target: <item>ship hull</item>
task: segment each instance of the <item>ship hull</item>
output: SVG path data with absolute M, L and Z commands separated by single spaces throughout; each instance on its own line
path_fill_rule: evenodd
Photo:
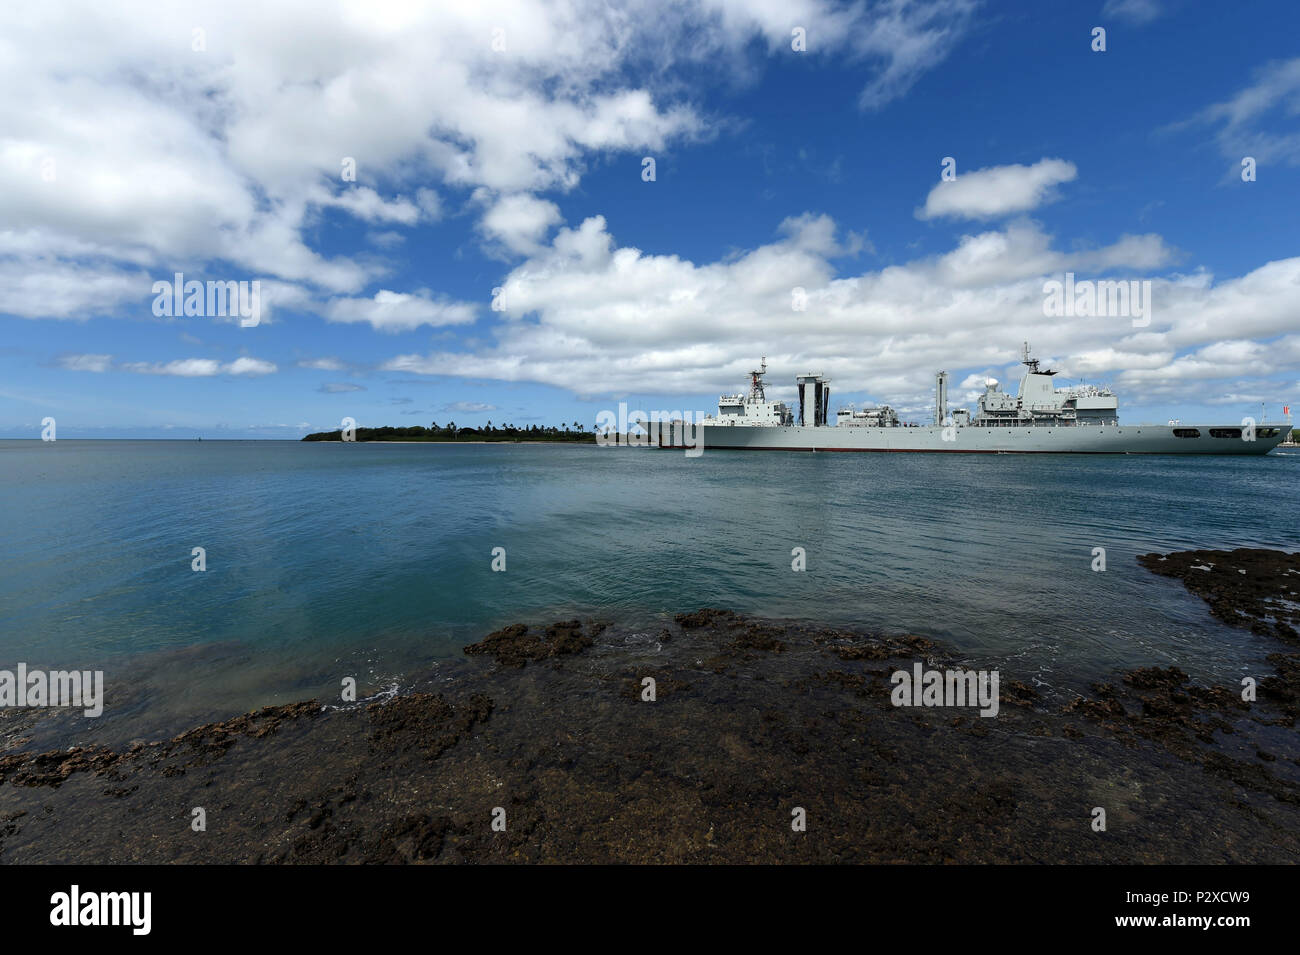
M 703 446 L 706 450 L 767 450 L 837 452 L 1005 453 L 1178 454 L 1265 455 L 1285 439 L 1289 426 L 1258 426 L 1254 440 L 1212 436 L 1211 430 L 1241 432 L 1239 426 L 1223 425 L 1056 427 L 986 428 L 896 427 L 882 428 L 722 426 L 705 424 L 701 426 Z M 1177 436 L 1175 430 L 1185 433 L 1195 431 L 1195 436 Z M 952 440 L 944 440 L 945 429 Z M 664 446 L 677 446 L 674 440 Z

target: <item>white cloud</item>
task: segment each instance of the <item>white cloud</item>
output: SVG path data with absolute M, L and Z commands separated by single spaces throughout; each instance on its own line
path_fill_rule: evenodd
M 421 218 L 422 210 L 416 203 L 404 197 L 398 197 L 390 201 L 384 200 L 374 189 L 364 186 L 354 186 L 330 195 L 322 194 L 317 201 L 320 205 L 337 207 L 366 222 L 392 222 L 409 226 L 416 224 Z
M 175 360 L 168 362 L 130 362 L 117 365 L 117 369 L 133 373 L 182 377 L 210 377 L 223 374 L 252 377 L 271 374 L 277 371 L 277 366 L 271 362 L 249 357 L 242 357 L 228 363 L 223 363 L 213 359 L 192 358 Z
M 274 373 L 278 370 L 276 365 L 271 362 L 245 356 L 227 364 L 222 369 L 225 373 L 238 376 L 261 376 Z
M 647 90 L 616 87 L 622 37 L 594 3 L 445 4 L 401 10 L 365 2 L 338 2 L 329 13 L 313 2 L 255 3 L 250 0 L 180 9 L 163 2 L 134 4 L 125 15 L 91 1 L 10 11 L 0 77 L 7 94 L 0 103 L 0 172 L 16 186 L 0 194 L 9 254 L 42 257 L 51 273 L 82 273 L 88 257 L 116 279 L 113 263 L 131 262 L 164 271 L 184 263 L 224 261 L 263 275 L 339 293 L 357 292 L 379 274 L 379 264 L 318 253 L 303 234 L 313 208 L 338 207 L 365 222 L 408 226 L 439 215 L 440 200 L 430 189 L 398 190 L 432 181 L 506 189 L 575 185 L 587 150 L 658 148 L 701 127 L 689 106 L 659 105 Z M 68 292 L 96 277 L 62 279 L 46 289 L 24 260 L 12 275 L 0 274 L 6 309 L 25 315 L 74 316 L 90 307 L 111 308 L 128 297 L 119 287 L 113 296 Z M 510 24 L 508 56 L 491 51 L 492 27 Z M 194 24 L 205 24 L 207 50 L 190 49 Z M 341 181 L 343 157 L 357 160 L 357 183 Z
M 530 254 L 556 221 L 540 199 L 526 207 L 512 196 L 576 187 L 591 159 L 613 152 L 656 153 L 713 133 L 718 118 L 701 115 L 672 77 L 684 65 L 734 77 L 760 37 L 773 55 L 787 55 L 792 22 L 809 29 L 809 55 L 865 63 L 864 106 L 877 108 L 905 93 L 923 72 L 943 59 L 966 30 L 974 0 L 893 0 L 845 6 L 826 0 L 791 0 L 787 3 L 684 0 L 665 14 L 657 0 L 501 0 L 404 4 L 354 0 L 225 0 L 177 6 L 164 0 L 138 0 L 119 10 L 95 0 L 71 0 L 57 4 L 24 4 L 7 11 L 0 69 L 0 173 L 8 185 L 0 195 L 0 298 L 6 311 L 29 317 L 74 317 L 129 308 L 140 269 L 164 275 L 179 267 L 193 273 L 213 264 L 327 295 L 358 296 L 386 273 L 379 257 L 326 253 L 315 247 L 312 227 L 321 209 L 337 208 L 367 224 L 406 227 L 439 217 L 442 199 L 433 191 L 486 189 L 494 197 L 484 232 L 512 252 Z M 194 50 L 192 30 L 202 25 L 206 48 Z M 356 161 L 356 182 L 341 177 L 347 159 Z M 502 28 L 505 50 L 493 50 L 493 30 Z M 379 231 L 375 242 L 387 248 L 392 236 Z
M 59 360 L 60 366 L 68 370 L 85 371 L 100 373 L 107 371 L 111 367 L 112 356 L 107 354 L 74 354 L 61 356 Z
M 1193 121 L 1217 127 L 1214 137 L 1222 155 L 1232 163 L 1227 174 L 1235 178 L 1241 173 L 1240 160 L 1249 155 L 1261 164 L 1277 162 L 1300 166 L 1300 131 L 1295 121 L 1300 114 L 1300 56 L 1289 60 L 1269 62 L 1258 70 L 1251 85 L 1240 90 L 1229 100 L 1206 107 Z
M 408 331 L 423 325 L 438 326 L 470 323 L 476 319 L 477 308 L 474 304 L 434 298 L 426 292 L 411 294 L 382 290 L 370 298 L 343 298 L 332 300 L 322 312 L 329 321 L 347 323 L 368 322 L 377 330 L 389 332 Z
M 916 212 L 918 218 L 929 219 L 944 217 L 969 218 L 991 218 L 1027 212 L 1054 198 L 1054 187 L 1062 183 L 1073 181 L 1078 174 L 1074 164 L 1064 160 L 1044 158 L 1030 167 L 1017 164 L 993 167 L 963 173 L 959 168 L 955 179 L 940 182 L 929 193 L 924 207 Z
M 107 265 L 78 265 L 43 255 L 21 255 L 6 259 L 0 253 L 0 312 L 27 318 L 49 318 L 79 320 L 135 306 L 142 317 L 149 315 L 153 277 L 144 273 L 130 271 Z
M 765 37 L 770 53 L 784 55 L 791 53 L 792 27 L 801 26 L 806 30 L 807 56 L 829 55 L 855 63 L 866 62 L 869 79 L 858 98 L 860 107 L 874 111 L 905 95 L 925 72 L 940 64 L 967 33 L 978 0 L 881 0 L 875 3 L 832 4 L 814 0 L 713 0 L 700 6 L 719 21 L 723 32 L 733 38 L 740 47 L 756 32 Z M 735 56 L 733 44 L 717 43 L 721 48 Z
M 222 366 L 219 360 L 192 358 L 190 359 L 180 359 L 164 363 L 133 362 L 120 364 L 119 369 L 133 373 L 185 377 L 208 377 L 220 374 Z
M 302 360 L 297 363 L 299 367 L 318 370 L 335 371 L 339 371 L 344 369 L 344 364 L 336 358 L 328 357 L 316 359 Z
M 883 63 L 883 68 L 863 90 L 858 102 L 864 109 L 879 109 L 906 94 L 923 74 L 944 61 L 967 31 L 969 19 L 977 4 L 974 0 L 950 0 L 928 3 L 909 3 L 905 0 L 892 0 L 869 9 L 872 20 L 851 41 L 856 52 L 865 57 Z
M 531 254 L 540 250 L 540 243 L 551 229 L 562 221 L 560 210 L 554 203 L 526 194 L 512 194 L 496 199 L 480 221 L 480 229 L 485 235 L 500 242 L 510 251 L 520 254 Z
M 1119 19 L 1139 25 L 1150 22 L 1158 18 L 1163 12 L 1159 0 L 1107 0 L 1102 9 L 1102 16 L 1113 16 Z
M 405 236 L 398 232 L 390 230 L 378 232 L 369 232 L 366 237 L 369 242 L 383 249 L 389 249 L 401 245 L 405 240 Z
M 1176 255 L 1157 235 L 1123 236 L 1109 246 L 1062 249 L 1029 219 L 963 238 L 949 252 L 855 274 L 840 275 L 831 260 L 843 248 L 832 219 L 806 214 L 783 222 L 773 241 L 723 260 L 701 263 L 617 245 L 600 216 L 557 232 L 548 246 L 513 270 L 503 283 L 504 322 L 495 331 L 497 345 L 470 353 L 442 351 L 400 354 L 383 365 L 389 371 L 544 383 L 588 397 L 613 398 L 630 394 L 713 394 L 738 388 L 759 356 L 768 356 L 772 395 L 790 398 L 792 375 L 813 366 L 833 376 L 837 395 L 866 393 L 901 407 L 927 408 L 937 367 L 965 376 L 964 388 L 990 374 L 1005 380 L 1017 366 L 1020 344 L 1027 339 L 1068 378 L 1083 376 L 1129 386 L 1120 396 L 1127 404 L 1158 392 L 1161 375 L 1174 368 L 1173 379 L 1191 382 L 1193 370 L 1270 375 L 1300 365 L 1300 355 L 1287 348 L 1209 347 L 1220 341 L 1276 339 L 1300 326 L 1300 257 L 1270 263 L 1241 277 L 1217 282 L 1205 273 L 1161 275 Z M 1116 275 L 1152 281 L 1153 314 L 1149 328 L 1133 328 L 1131 318 L 1048 319 L 1044 312 L 1044 281 L 1070 270 L 1080 278 Z M 1197 401 L 1208 392 L 1202 379 L 1173 393 L 1181 400 Z M 806 289 L 806 310 L 792 309 L 793 288 Z M 1200 353 L 1177 365 L 1189 348 Z

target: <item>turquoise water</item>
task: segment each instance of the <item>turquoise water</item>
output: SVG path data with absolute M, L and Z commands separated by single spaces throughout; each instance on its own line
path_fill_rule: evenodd
M 1076 687 L 1126 666 L 1176 663 L 1200 678 L 1229 678 L 1277 647 L 1212 621 L 1199 600 L 1136 565 L 1137 553 L 1197 547 L 1298 547 L 1300 456 L 1275 453 L 1265 458 L 750 454 L 711 452 L 692 460 L 677 452 L 583 446 L 404 445 L 274 442 L 59 441 L 0 441 L 0 665 L 106 670 L 108 712 L 85 732 L 150 735 L 260 705 L 314 696 L 336 699 L 342 676 L 356 676 L 364 694 L 390 687 L 504 623 L 594 615 L 632 627 L 652 628 L 674 613 L 703 606 L 938 637 L 974 660 L 1001 665 L 1048 688 Z M 192 548 L 206 548 L 207 571 L 191 571 Z M 791 571 L 793 547 L 806 548 L 807 571 Z M 506 572 L 491 570 L 493 547 L 506 548 Z M 1106 548 L 1107 571 L 1093 572 L 1093 547 Z

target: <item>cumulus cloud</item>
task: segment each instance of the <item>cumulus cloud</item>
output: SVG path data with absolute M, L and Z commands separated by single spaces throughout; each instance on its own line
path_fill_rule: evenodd
M 320 205 L 337 207 L 364 221 L 372 223 L 396 223 L 409 226 L 417 223 L 424 213 L 421 206 L 405 197 L 397 197 L 387 202 L 373 189 L 364 185 L 343 190 L 333 195 L 321 194 L 317 200 Z M 427 204 L 436 211 L 439 202 L 435 198 Z
M 840 274 L 831 260 L 842 246 L 834 221 L 808 213 L 780 224 L 772 241 L 719 261 L 696 263 L 675 255 L 656 255 L 618 244 L 601 216 L 558 230 L 550 244 L 512 271 L 503 283 L 503 320 L 493 347 L 470 352 L 400 353 L 383 365 L 388 371 L 544 383 L 590 398 L 632 394 L 704 394 L 735 390 L 759 356 L 768 356 L 773 396 L 792 397 L 792 375 L 813 366 L 834 377 L 839 395 L 866 392 L 902 407 L 927 408 L 935 368 L 946 368 L 975 382 L 1017 366 L 1021 341 L 1030 340 L 1039 356 L 1051 356 L 1063 375 L 1129 384 L 1126 403 L 1153 392 L 1164 371 L 1190 381 L 1190 365 L 1176 366 L 1178 356 L 1220 341 L 1276 338 L 1300 326 L 1300 258 L 1279 260 L 1240 277 L 1216 281 L 1208 274 L 1161 274 L 1177 257 L 1158 235 L 1122 236 L 1107 246 L 1062 248 L 1036 223 L 1020 218 L 999 229 L 963 236 L 951 251 L 865 272 Z M 1134 329 L 1131 318 L 1047 318 L 1044 309 L 1044 282 L 1068 270 L 1080 278 L 1110 276 L 1151 280 L 1153 312 L 1150 327 Z M 1259 351 L 1211 349 L 1193 359 L 1234 373 L 1251 361 L 1261 376 L 1290 366 L 1291 352 L 1266 348 Z M 1190 401 L 1210 393 L 1201 382 L 1178 393 Z M 803 311 L 795 308 L 795 288 L 807 295 Z
M 334 209 L 376 227 L 375 244 L 389 248 L 400 229 L 438 218 L 446 191 L 486 189 L 484 233 L 508 252 L 530 255 L 557 218 L 538 192 L 573 189 L 593 157 L 616 152 L 659 151 L 710 134 L 714 126 L 668 78 L 681 66 L 734 75 L 761 38 L 772 55 L 789 53 L 792 22 L 811 31 L 807 55 L 859 61 L 867 78 L 862 104 L 875 109 L 904 94 L 922 74 L 943 59 L 964 34 L 976 0 L 885 0 L 867 5 L 801 0 L 779 5 L 723 0 L 683 0 L 665 17 L 657 0 L 629 0 L 612 9 L 604 0 L 505 0 L 376 5 L 368 0 L 232 0 L 181 6 L 159 0 L 141 0 L 120 11 L 93 0 L 21 5 L 7 12 L 0 68 L 0 173 L 11 186 L 0 192 L 0 308 L 21 316 L 74 318 L 128 309 L 139 297 L 140 268 L 166 275 L 173 267 L 218 263 L 325 295 L 357 296 L 385 273 L 381 259 L 322 252 L 311 230 L 321 210 Z
M 480 229 L 487 238 L 499 241 L 512 252 L 531 255 L 540 249 L 540 243 L 548 231 L 562 221 L 560 210 L 554 203 L 526 194 L 513 194 L 496 199 L 480 221 Z
M 680 67 L 742 77 L 764 44 L 770 57 L 790 55 L 791 26 L 807 27 L 808 54 L 862 70 L 861 108 L 882 110 L 903 96 L 968 34 L 976 0 L 880 0 L 876 2 L 681 0 L 666 17 L 656 0 L 507 0 L 419 5 L 233 0 L 190 7 L 141 0 L 126 17 L 88 0 L 59 5 L 23 4 L 8 12 L 0 48 L 0 172 L 11 186 L 0 193 L 0 310 L 27 318 L 147 317 L 152 282 L 179 269 L 263 277 L 263 322 L 277 309 L 301 310 L 387 332 L 470 325 L 482 306 L 396 285 L 384 253 L 447 208 L 477 216 L 474 229 L 493 250 L 517 263 L 504 280 L 494 345 L 396 356 L 385 367 L 415 373 L 544 382 L 589 395 L 732 390 L 759 354 L 768 354 L 776 382 L 813 364 L 835 375 L 840 391 L 867 386 L 901 403 L 929 393 L 931 368 L 948 366 L 976 379 L 1013 365 L 1021 338 L 1058 357 L 1064 372 L 1121 377 L 1136 389 L 1183 388 L 1197 396 L 1254 393 L 1245 378 L 1292 367 L 1291 329 L 1296 328 L 1300 259 L 1279 259 L 1236 277 L 1168 273 L 1179 256 L 1159 235 L 1120 235 L 1086 247 L 1060 240 L 1026 217 L 1078 174 L 1063 158 L 966 172 L 930 192 L 918 217 L 1002 221 L 962 234 L 948 251 L 865 271 L 836 265 L 866 243 L 816 212 L 775 223 L 771 238 L 713 262 L 647 252 L 617 242 L 600 215 L 568 226 L 554 200 L 579 185 L 589 165 L 615 154 L 659 153 L 710 135 L 720 117 L 703 114 L 679 84 Z M 1300 59 L 1266 65 L 1237 95 L 1204 111 L 1226 155 L 1300 162 L 1300 136 L 1265 130 L 1300 113 Z M 1042 281 L 1066 270 L 1152 279 L 1155 316 L 1149 329 L 1135 329 L 1125 320 L 1044 320 Z M 62 368 L 192 377 L 270 375 L 277 366 L 257 359 L 114 363 L 110 355 L 64 355 Z M 357 256 L 319 248 L 320 221 L 342 215 L 370 244 Z M 1140 19 L 1151 0 L 1109 0 L 1110 15 Z M 316 357 L 299 366 L 338 372 L 339 359 Z M 206 49 L 191 48 L 195 24 L 206 24 Z M 340 176 L 347 160 L 355 161 L 355 183 Z M 794 309 L 796 287 L 806 293 L 806 309 Z
M 23 257 L 13 275 L 0 274 L 6 309 L 19 314 L 63 316 L 130 297 L 124 288 L 111 296 L 68 293 L 87 281 L 44 281 L 29 265 L 43 258 L 50 273 L 85 270 L 86 261 L 120 285 L 122 262 L 168 268 L 179 262 L 223 261 L 289 282 L 303 282 L 334 293 L 356 293 L 378 275 L 379 265 L 318 252 L 304 234 L 314 209 L 337 208 L 367 223 L 407 226 L 438 216 L 441 201 L 425 182 L 524 190 L 577 184 L 586 151 L 662 147 L 702 128 L 689 106 L 661 103 L 645 88 L 619 88 L 624 31 L 593 2 L 461 4 L 377 8 L 364 2 L 262 4 L 249 1 L 182 9 L 162 2 L 134 4 L 126 17 L 94 2 L 25 7 L 7 18 L 0 79 L 8 94 L 0 104 L 0 168 L 8 180 L 26 185 L 0 193 L 0 218 L 6 223 L 8 254 Z M 508 23 L 507 54 L 492 50 L 492 29 Z M 205 24 L 205 49 L 192 49 L 194 24 Z M 356 163 L 355 183 L 340 176 L 346 158 Z
M 0 248 L 0 312 L 24 318 L 45 318 L 79 320 L 111 313 L 135 305 L 141 315 L 149 314 L 153 278 L 148 274 L 104 264 L 76 264 L 45 255 L 17 254 L 6 259 Z
M 915 214 L 922 219 L 933 219 L 942 217 L 984 219 L 1031 211 L 1054 198 L 1054 186 L 1076 179 L 1077 167 L 1066 160 L 1045 158 L 1030 166 L 1016 164 L 987 168 L 965 173 L 959 171 L 955 179 L 942 181 L 931 190 L 923 207 Z

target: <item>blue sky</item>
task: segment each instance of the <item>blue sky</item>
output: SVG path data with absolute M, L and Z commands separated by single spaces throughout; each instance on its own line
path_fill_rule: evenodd
M 959 401 L 987 374 L 1014 382 L 1022 339 L 1068 379 L 1110 384 L 1120 393 L 1122 420 L 1235 420 L 1300 398 L 1300 11 L 1281 0 L 1205 4 L 1187 0 L 782 2 L 578 3 L 264 4 L 47 3 L 10 13 L 0 37 L 0 163 L 10 187 L 0 199 L 0 437 L 39 437 L 42 417 L 56 417 L 59 437 L 296 437 L 353 418 L 362 425 L 592 422 L 602 408 L 710 410 L 766 354 L 771 397 L 790 397 L 795 373 L 829 373 L 839 401 L 886 401 L 920 421 L 938 368 L 948 369 Z M 1062 275 L 1151 282 L 1150 319 L 1046 316 L 1043 284 Z M 153 285 L 178 273 L 197 281 L 260 281 L 261 321 L 249 328 L 228 317 L 155 315 Z M 957 180 L 941 182 L 942 158 L 955 158 Z M 1106 29 L 1106 51 L 1092 50 L 1094 27 Z M 1245 156 L 1255 159 L 1256 181 L 1241 180 Z M 642 179 L 644 157 L 655 159 L 655 181 Z M 790 48 L 802 26 L 807 50 Z

